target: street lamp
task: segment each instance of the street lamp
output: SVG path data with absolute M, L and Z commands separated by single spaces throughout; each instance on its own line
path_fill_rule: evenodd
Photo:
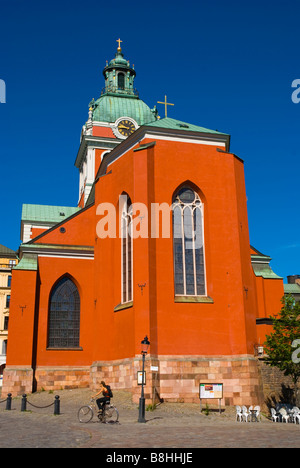
M 142 379 L 142 383 L 141 396 L 139 402 L 139 415 L 138 422 L 140 423 L 144 423 L 146 422 L 145 417 L 145 407 L 144 386 L 144 381 L 145 361 L 145 357 L 148 351 L 148 349 L 150 345 L 150 343 L 147 336 L 146 336 L 142 342 L 141 341 L 142 348 L 141 352 L 143 361 Z

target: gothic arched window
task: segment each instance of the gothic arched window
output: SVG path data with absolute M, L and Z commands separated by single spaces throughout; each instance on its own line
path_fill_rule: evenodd
M 77 288 L 73 281 L 67 277 L 63 277 L 57 284 L 52 291 L 50 299 L 49 314 L 48 344 L 48 348 L 79 348 L 80 323 L 80 296 Z
M 204 249 L 203 212 L 203 205 L 199 196 L 195 191 L 188 187 L 184 187 L 177 192 L 173 200 L 173 233 L 174 255 L 175 289 L 175 295 L 192 296 L 206 296 Z
M 122 195 L 123 203 L 121 221 L 121 285 L 122 303 L 131 302 L 133 297 L 133 282 L 132 277 L 133 273 L 132 266 L 133 244 L 132 239 L 132 204 L 130 198 L 126 195 Z

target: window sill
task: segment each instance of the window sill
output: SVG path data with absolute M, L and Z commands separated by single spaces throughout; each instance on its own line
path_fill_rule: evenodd
M 207 303 L 211 304 L 215 302 L 214 301 L 211 297 L 207 296 L 175 296 L 174 301 L 176 303 Z
M 126 303 L 120 304 L 119 304 L 114 308 L 114 312 L 116 312 L 126 309 L 133 307 L 133 301 L 131 301 Z
M 48 347 L 47 346 L 46 351 L 83 351 L 83 348 L 82 347 L 78 347 L 62 348 L 52 347 Z

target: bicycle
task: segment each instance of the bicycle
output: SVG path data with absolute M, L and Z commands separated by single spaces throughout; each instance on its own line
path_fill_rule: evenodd
M 78 411 L 78 416 L 79 422 L 83 423 L 87 423 L 91 421 L 96 413 L 98 418 L 100 422 L 105 423 L 117 423 L 119 419 L 119 413 L 116 407 L 109 402 L 104 405 L 103 412 L 99 411 L 97 405 L 96 407 L 95 399 L 91 399 L 90 405 L 86 405 L 81 407 Z

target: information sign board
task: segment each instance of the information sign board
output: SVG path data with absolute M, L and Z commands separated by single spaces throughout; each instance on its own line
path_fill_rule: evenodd
M 221 415 L 221 401 L 223 397 L 223 383 L 200 383 L 199 388 L 200 407 L 200 411 L 202 411 L 202 399 L 218 399 L 219 401 L 219 412 Z
M 222 399 L 223 397 L 223 385 L 222 383 L 218 383 L 214 384 L 202 383 L 204 384 L 200 384 L 200 399 Z

